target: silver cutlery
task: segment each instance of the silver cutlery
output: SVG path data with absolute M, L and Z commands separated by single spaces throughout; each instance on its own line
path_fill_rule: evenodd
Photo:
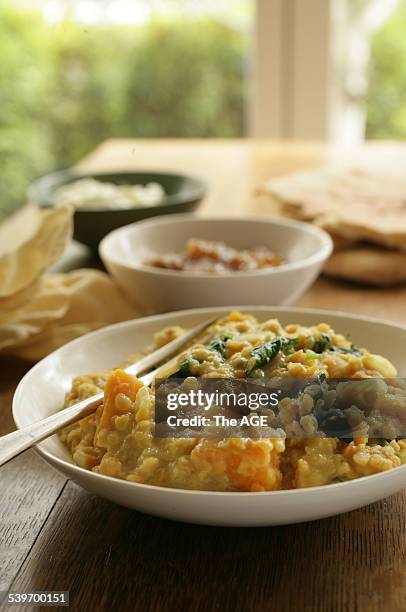
M 103 391 L 60 411 L 46 418 L 4 436 L 0 437 L 0 467 L 4 464 L 22 452 L 35 445 L 65 426 L 94 412 L 103 400 Z M 147 355 L 125 369 L 128 374 L 138 375 L 161 363 L 166 359 L 174 356 L 182 348 L 214 323 L 216 319 L 212 319 L 198 325 L 186 333 L 153 352 Z M 141 377 L 140 380 L 147 386 L 151 384 L 163 365 Z

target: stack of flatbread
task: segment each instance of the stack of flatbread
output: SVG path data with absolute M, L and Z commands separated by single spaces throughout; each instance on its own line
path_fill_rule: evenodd
M 269 180 L 265 190 L 280 202 L 282 214 L 298 219 L 315 223 L 329 232 L 333 238 L 335 249 L 324 271 L 326 275 L 379 286 L 392 285 L 406 281 L 406 176 L 368 171 L 364 169 L 326 167 Z
M 71 238 L 72 230 L 72 211 L 68 208 L 40 210 L 32 206 L 28 206 L 0 226 L 0 354 L 10 354 L 31 360 L 37 360 L 71 339 L 108 324 L 134 317 L 136 313 L 123 297 L 108 275 L 100 271 L 84 269 L 64 274 L 51 274 L 47 271 L 62 255 Z

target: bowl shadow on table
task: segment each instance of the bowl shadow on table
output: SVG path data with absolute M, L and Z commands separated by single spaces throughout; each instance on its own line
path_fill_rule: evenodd
M 351 513 L 320 521 L 289 526 L 260 528 L 215 528 L 178 523 L 152 517 L 122 508 L 85 492 L 71 481 L 67 486 L 38 540 L 22 573 L 23 587 L 38 590 L 69 590 L 72 604 L 83 609 L 197 610 L 300 609 L 313 611 L 331 609 L 332 601 L 340 609 L 392 609 L 389 604 L 397 598 L 397 591 L 389 584 L 388 576 L 397 582 L 402 580 L 402 562 L 396 542 L 389 555 L 383 541 L 389 532 L 385 528 L 395 514 L 398 496 Z M 398 517 L 400 531 L 406 527 L 404 515 Z

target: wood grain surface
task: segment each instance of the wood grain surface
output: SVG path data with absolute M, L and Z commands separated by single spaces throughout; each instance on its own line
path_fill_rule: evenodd
M 348 514 L 307 524 L 273 528 L 235 529 L 201 527 L 160 520 L 125 509 L 91 495 L 57 473 L 31 450 L 0 470 L 0 590 L 26 591 L 39 590 L 70 590 L 71 609 L 80 611 L 127 610 L 153 611 L 170 610 L 255 610 L 323 612 L 336 611 L 373 612 L 406 610 L 406 584 L 405 493 Z M 200 209 L 203 214 L 238 214 L 243 212 L 278 214 L 268 198 L 258 194 L 257 187 L 271 176 L 341 158 L 349 154 L 317 145 L 240 141 L 115 141 L 107 141 L 81 165 L 86 169 L 150 167 L 180 170 L 206 176 L 212 185 L 211 193 Z M 360 313 L 406 323 L 406 287 L 376 290 L 321 279 L 300 299 L 300 305 Z M 29 366 L 18 361 L 3 358 L 0 362 L 0 435 L 12 430 L 11 403 L 14 388 Z M 406 148 L 384 145 L 352 153 L 355 159 L 402 163 L 406 162 Z

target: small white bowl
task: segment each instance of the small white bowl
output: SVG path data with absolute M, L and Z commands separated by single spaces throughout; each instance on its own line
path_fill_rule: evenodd
M 135 306 L 144 314 L 150 314 L 196 307 L 258 304 L 269 305 L 284 305 L 294 303 L 314 281 L 332 250 L 332 241 L 327 233 L 312 225 L 295 221 L 257 217 L 242 217 L 229 219 L 200 217 L 192 214 L 164 216 L 118 228 L 100 242 L 99 251 L 102 261 Z M 216 240 L 239 249 L 263 246 L 283 257 L 286 262 L 279 267 L 245 272 L 230 272 L 219 275 L 205 273 L 176 271 L 157 268 L 144 264 L 148 259 L 168 253 L 181 252 L 189 238 Z
M 133 483 L 95 473 L 75 465 L 57 436 L 52 436 L 37 447 L 38 452 L 55 468 L 87 490 L 124 506 L 157 516 L 193 523 L 223 526 L 259 526 L 285 524 L 314 520 L 352 510 L 374 502 L 394 493 L 406 486 L 406 465 L 378 474 L 336 484 L 302 489 L 252 493 L 192 491 Z M 154 333 L 167 326 L 180 325 L 187 329 L 210 318 L 223 316 L 230 310 L 225 308 L 184 311 L 134 320 L 110 326 L 74 340 L 43 359 L 26 374 L 18 386 L 13 401 L 13 416 L 18 427 L 23 427 L 54 413 L 61 408 L 73 376 L 112 368 L 150 343 Z M 253 307 L 245 308 L 261 321 L 276 317 L 285 325 L 295 322 L 306 326 L 328 321 L 337 331 L 347 335 L 356 345 L 368 347 L 371 351 L 387 356 L 397 368 L 399 376 L 406 376 L 405 348 L 406 344 L 406 328 L 379 321 L 334 312 L 289 308 Z

